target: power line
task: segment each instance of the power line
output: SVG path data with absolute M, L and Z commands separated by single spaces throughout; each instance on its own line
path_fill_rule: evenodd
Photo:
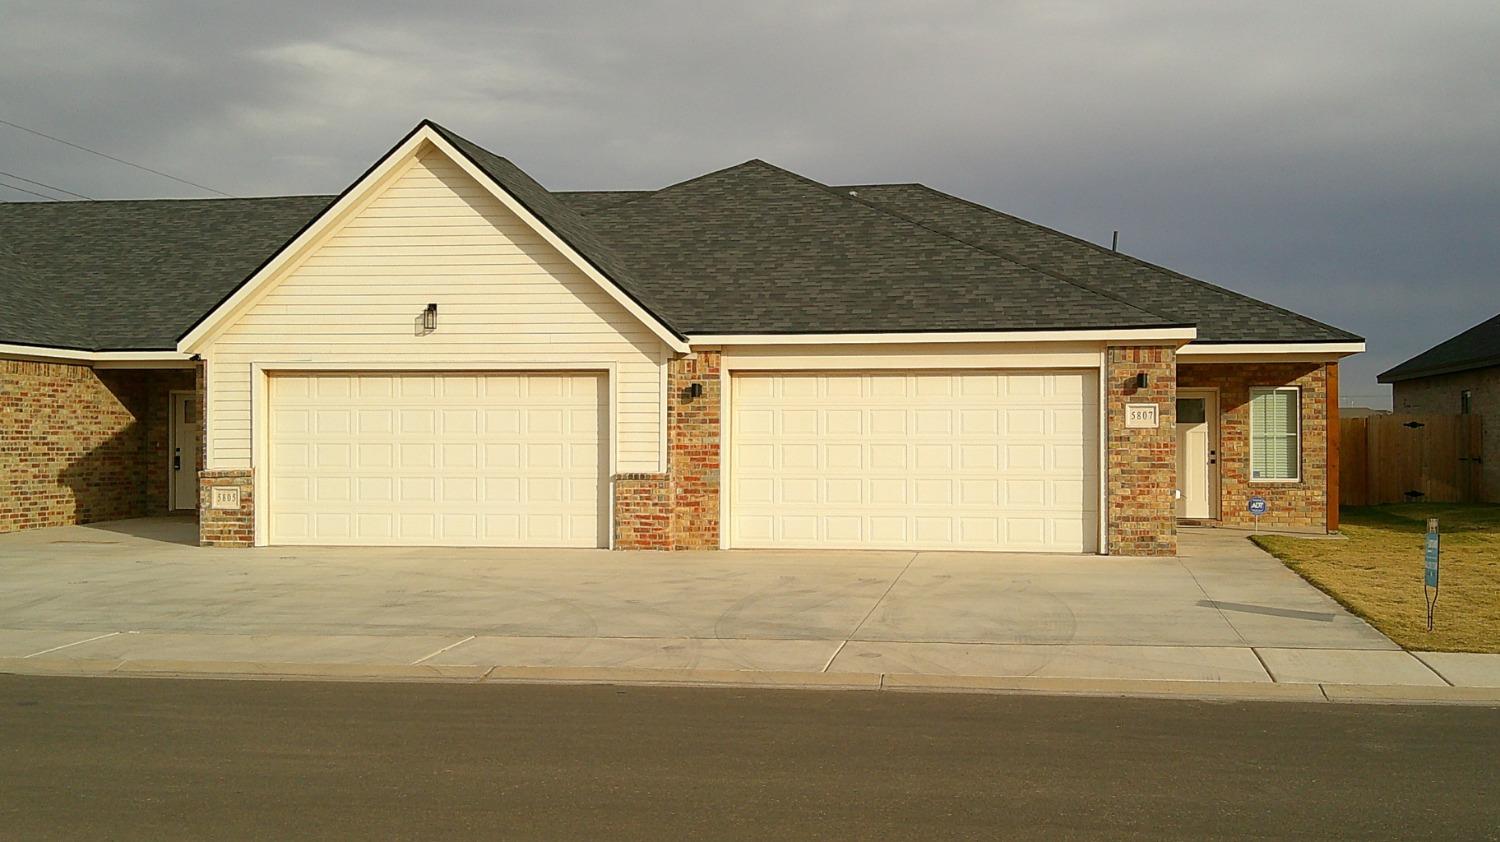
M 233 198 L 228 194 L 210 187 L 113 156 L 15 123 L 0 119 L 1 124 L 113 161 L 184 184 L 229 198 Z
M 45 195 L 34 191 L 19 187 L 0 181 L 0 185 L 7 188 L 32 195 L 46 200 L 55 202 L 59 200 L 54 197 Z
M 0 171 L 0 176 L 4 176 L 60 193 L 86 200 L 93 200 L 91 197 L 28 178 L 4 171 Z

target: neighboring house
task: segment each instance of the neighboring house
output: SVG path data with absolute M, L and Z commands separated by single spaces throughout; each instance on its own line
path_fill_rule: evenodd
M 1174 554 L 1178 519 L 1245 526 L 1250 495 L 1269 500 L 1264 526 L 1322 531 L 1337 525 L 1337 360 L 1364 349 L 1359 336 L 914 183 L 831 187 L 755 160 L 654 191 L 549 192 L 510 162 L 425 121 L 339 197 L 0 204 L 0 413 L 4 476 L 0 528 L 13 529 L 198 508 L 204 545 L 301 544 L 950 549 Z
M 1492 318 L 1453 337 L 1380 374 L 1377 380 L 1393 385 L 1393 407 L 1395 412 L 1451 415 L 1470 414 L 1481 416 L 1483 428 L 1482 500 L 1500 501 L 1500 314 Z

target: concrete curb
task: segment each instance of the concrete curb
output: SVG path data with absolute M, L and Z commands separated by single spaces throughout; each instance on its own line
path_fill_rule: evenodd
M 90 677 L 173 678 L 461 683 L 478 684 L 569 684 L 849 690 L 907 692 L 1056 695 L 1210 700 L 1342 703 L 1500 705 L 1500 688 L 1433 686 L 1187 681 L 1180 680 L 1013 677 L 776 671 L 563 667 L 517 667 L 221 661 L 0 658 L 0 674 Z

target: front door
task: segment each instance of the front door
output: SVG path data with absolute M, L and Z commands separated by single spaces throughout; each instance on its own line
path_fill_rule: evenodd
M 1217 396 L 1215 392 L 1179 389 L 1176 401 L 1177 469 L 1178 482 L 1176 508 L 1177 517 L 1191 519 L 1215 519 L 1218 514 L 1219 478 L 1217 428 Z
M 192 510 L 196 508 L 198 488 L 198 476 L 199 426 L 197 420 L 196 394 L 192 392 L 171 392 L 171 470 L 172 508 L 176 510 Z

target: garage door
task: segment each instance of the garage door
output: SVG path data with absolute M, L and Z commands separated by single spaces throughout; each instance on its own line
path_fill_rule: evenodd
M 836 373 L 832 372 L 735 374 L 732 381 L 731 543 L 738 547 L 939 549 L 1094 552 L 1098 542 L 1098 394 L 1094 371 L 974 372 Z
M 270 379 L 269 540 L 281 544 L 605 547 L 606 398 L 604 377 L 592 373 L 442 373 L 277 375 Z

